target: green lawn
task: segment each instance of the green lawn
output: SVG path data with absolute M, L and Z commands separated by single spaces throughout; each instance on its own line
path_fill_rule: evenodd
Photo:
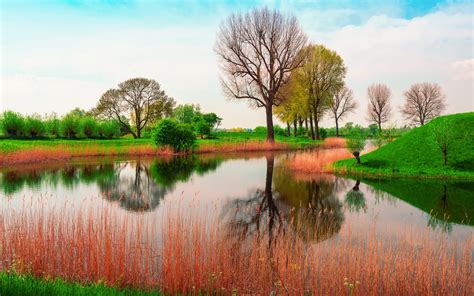
M 122 138 L 117 139 L 104 140 L 82 139 L 75 140 L 59 139 L 42 139 L 34 140 L 6 139 L 0 140 L 0 152 L 6 153 L 25 149 L 29 149 L 37 147 L 52 147 L 60 145 L 66 145 L 69 147 L 79 148 L 94 145 L 98 145 L 106 147 L 115 147 L 115 148 L 146 145 L 154 145 L 153 141 L 149 138 L 144 139 Z M 241 143 L 249 141 L 266 141 L 266 134 L 249 132 L 218 132 L 213 134 L 213 138 L 209 139 L 197 139 L 198 148 L 201 145 L 216 145 L 232 143 Z M 292 137 L 280 136 L 276 135 L 276 142 L 289 144 L 293 148 L 302 148 L 317 144 L 318 142 L 314 141 L 307 137 Z
M 474 112 L 470 112 L 439 117 L 422 127 L 415 128 L 396 140 L 383 146 L 377 150 L 362 156 L 360 165 L 355 164 L 355 159 L 342 160 L 334 164 L 337 171 L 355 175 L 394 177 L 429 177 L 442 178 L 447 177 L 474 178 Z M 444 165 L 442 152 L 436 145 L 433 128 L 444 124 L 448 119 L 451 127 L 450 134 L 452 139 L 448 151 L 448 164 Z
M 0 272 L 0 295 L 23 296 L 57 296 L 70 295 L 74 296 L 79 295 L 88 296 L 101 295 L 99 296 L 115 295 L 140 296 L 163 295 L 157 291 L 144 291 L 128 289 L 119 289 L 107 287 L 102 284 L 81 285 L 76 283 L 67 283 L 59 279 L 48 281 L 37 279 L 29 275 L 20 275 L 9 273 Z

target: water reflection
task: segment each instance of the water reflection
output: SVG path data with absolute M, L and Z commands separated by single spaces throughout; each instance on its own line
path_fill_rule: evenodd
M 354 186 L 351 190 L 346 193 L 345 198 L 345 202 L 350 212 L 359 212 L 363 209 L 365 213 L 367 209 L 366 201 L 364 195 L 362 191 L 360 191 L 360 180 L 357 180 Z
M 284 166 L 275 167 L 274 155 L 267 155 L 266 160 L 266 174 L 264 187 L 251 190 L 247 196 L 236 198 L 231 201 L 224 207 L 223 218 L 228 224 L 229 237 L 237 237 L 241 240 L 251 237 L 259 237 L 263 234 L 268 235 L 270 246 L 274 237 L 283 231 L 292 231 L 306 240 L 315 241 L 321 241 L 329 238 L 336 234 L 340 229 L 344 220 L 344 216 L 342 204 L 336 196 L 334 179 L 323 179 L 308 181 L 297 181 L 287 172 Z

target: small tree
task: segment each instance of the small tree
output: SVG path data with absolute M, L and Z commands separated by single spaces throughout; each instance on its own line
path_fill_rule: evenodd
M 435 83 L 422 83 L 413 85 L 404 93 L 405 99 L 406 97 L 405 103 L 401 111 L 407 120 L 409 120 L 416 124 L 424 125 L 427 122 L 440 114 L 446 107 L 445 100 L 446 102 L 446 97 L 439 85 Z
M 153 138 L 157 145 L 169 146 L 176 152 L 187 152 L 193 149 L 195 145 L 196 138 L 191 126 L 187 124 L 179 123 L 174 120 L 170 119 L 163 119 L 155 126 L 153 134 Z
M 349 113 L 354 111 L 357 107 L 357 103 L 354 99 L 352 90 L 344 86 L 336 90 L 330 103 L 330 109 L 332 116 L 335 120 L 336 128 L 336 136 L 339 137 L 339 120 L 343 119 L 345 115 Z
M 46 129 L 45 123 L 42 120 L 39 115 L 32 115 L 34 116 L 30 116 L 26 117 L 24 127 L 24 135 L 32 138 L 41 137 L 45 135 Z
M 97 129 L 97 133 L 101 138 L 105 138 L 109 139 L 114 137 L 120 135 L 120 125 L 114 120 L 107 120 L 99 123 Z
M 437 124 L 431 125 L 431 129 L 436 147 L 441 151 L 443 155 L 444 165 L 447 165 L 448 159 L 448 153 L 450 146 L 453 141 L 453 133 L 451 121 L 447 119 L 437 122 Z
M 357 164 L 360 164 L 360 154 L 363 150 L 364 149 L 366 144 L 366 140 L 363 135 L 362 131 L 359 129 L 353 129 L 350 134 L 348 138 L 346 140 L 346 146 L 347 148 L 353 155 L 356 158 Z
M 368 105 L 368 117 L 369 121 L 376 123 L 380 131 L 382 129 L 381 125 L 389 120 L 391 113 L 390 99 L 391 97 L 391 91 L 389 87 L 383 84 L 372 84 L 368 89 L 369 104 Z
M 20 136 L 23 130 L 24 126 L 24 120 L 22 116 L 18 113 L 11 111 L 6 111 L 3 113 L 2 120 L 2 125 L 1 125 L 4 135 L 8 137 L 15 137 Z
M 88 116 L 81 120 L 81 129 L 83 134 L 88 138 L 92 138 L 96 136 L 97 135 L 98 125 L 96 119 L 90 116 Z
M 61 121 L 58 119 L 56 114 L 54 113 L 52 113 L 52 114 L 48 116 L 46 121 L 45 124 L 46 128 L 46 132 L 50 135 L 55 137 L 59 137 L 61 128 Z
M 73 114 L 68 114 L 62 119 L 61 124 L 61 135 L 67 138 L 77 138 L 80 132 L 80 118 L 77 116 Z
M 205 137 L 203 136 L 209 136 L 211 133 L 211 125 L 202 118 L 201 119 L 194 123 L 195 130 L 197 134 L 201 137 L 201 139 Z

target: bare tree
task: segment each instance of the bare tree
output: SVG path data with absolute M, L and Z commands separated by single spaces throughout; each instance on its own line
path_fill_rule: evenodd
M 446 108 L 445 99 L 446 97 L 439 85 L 435 83 L 421 83 L 412 85 L 409 90 L 404 93 L 406 99 L 405 104 L 401 110 L 407 120 L 411 120 L 413 123 L 423 125 L 433 118 L 441 114 Z
M 368 119 L 378 125 L 379 130 L 382 130 L 381 124 L 387 122 L 390 117 L 391 113 L 390 99 L 391 97 L 391 91 L 389 87 L 383 84 L 372 84 L 368 89 L 369 104 L 368 107 Z
M 286 99 L 279 95 L 279 89 L 287 83 L 290 73 L 302 64 L 303 58 L 297 53 L 306 44 L 307 38 L 295 17 L 291 16 L 285 16 L 276 11 L 272 11 L 267 8 L 253 10 L 245 14 L 234 14 L 221 24 L 217 38 L 215 49 L 220 61 L 221 75 L 221 83 L 226 95 L 235 99 L 248 99 L 255 107 L 264 107 L 266 111 L 267 131 L 267 140 L 274 143 L 273 118 L 272 108 L 281 104 Z
M 352 90 L 351 90 L 345 86 L 335 92 L 332 100 L 330 103 L 330 109 L 335 120 L 336 126 L 336 136 L 339 136 L 339 120 L 343 118 L 347 113 L 352 112 L 356 109 L 358 105 L 356 101 L 354 101 L 353 94 Z
M 172 98 L 168 97 L 155 80 L 142 78 L 134 78 L 118 84 L 118 89 L 110 89 L 102 95 L 96 107 L 92 112 L 96 115 L 114 119 L 118 121 L 123 128 L 133 135 L 134 138 L 140 138 L 142 130 L 149 124 L 166 116 L 171 116 L 175 102 Z

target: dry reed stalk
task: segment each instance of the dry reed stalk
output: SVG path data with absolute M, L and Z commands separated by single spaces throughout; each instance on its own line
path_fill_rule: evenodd
M 346 148 L 345 138 L 335 137 L 330 137 L 325 139 L 322 145 L 322 147 L 327 149 L 340 148 Z
M 289 150 L 290 146 L 286 144 L 278 143 L 270 143 L 266 141 L 249 141 L 247 142 L 237 143 L 233 143 L 215 144 L 209 145 L 205 144 L 200 146 L 197 151 L 199 153 L 222 152 L 244 152 L 267 151 L 274 151 Z
M 313 228 L 290 219 L 287 223 L 297 223 L 270 238 L 268 233 L 246 237 L 236 234 L 223 223 L 212 218 L 205 220 L 193 213 L 193 209 L 179 207 L 166 215 L 162 229 L 162 241 L 156 237 L 155 219 L 146 220 L 144 215 L 125 212 L 106 203 L 99 209 L 95 203 L 88 206 L 82 206 L 68 215 L 70 205 L 66 204 L 49 210 L 44 207 L 24 207 L 18 210 L 3 208 L 0 214 L 0 271 L 15 269 L 19 272 L 30 272 L 37 276 L 45 278 L 60 277 L 67 280 L 83 282 L 104 282 L 109 285 L 145 288 L 150 289 L 159 288 L 170 294 L 182 294 L 215 293 L 230 294 L 234 291 L 239 294 L 282 294 L 299 295 L 310 293 L 318 295 L 345 295 L 349 290 L 344 284 L 344 278 L 353 283 L 361 282 L 355 286 L 353 295 L 470 295 L 473 287 L 472 249 L 474 245 L 474 239 L 451 242 L 449 236 L 402 225 L 386 236 L 376 233 L 375 229 L 355 230 L 348 226 L 342 228 L 336 238 L 316 243 L 311 241 Z
M 292 159 L 288 160 L 287 164 L 292 171 L 303 173 L 331 173 L 333 170 L 331 164 L 339 160 L 352 157 L 352 155 L 347 149 L 341 148 L 336 149 L 320 149 L 296 154 Z

